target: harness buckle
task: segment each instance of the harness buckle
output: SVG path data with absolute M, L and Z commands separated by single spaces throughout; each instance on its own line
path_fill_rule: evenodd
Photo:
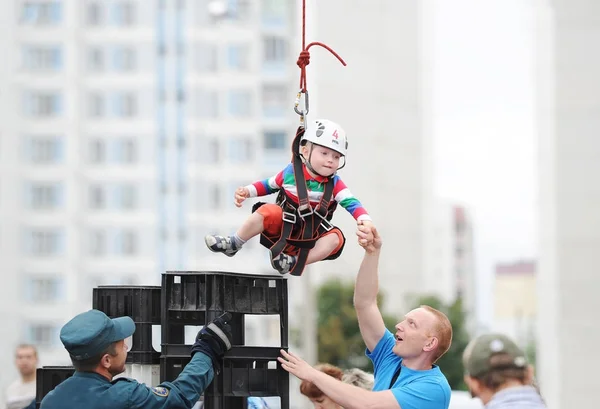
M 282 217 L 283 221 L 286 222 L 294 224 L 296 223 L 296 214 L 284 211 L 283 210 Z
M 332 230 L 335 227 L 317 210 L 313 212 L 316 215 L 321 219 L 320 225 L 324 228 L 324 230 L 328 232 Z
M 307 217 L 314 213 L 314 211 L 310 204 L 305 204 L 307 205 L 302 205 L 298 206 L 297 212 L 301 219 L 302 218 L 303 220 Z

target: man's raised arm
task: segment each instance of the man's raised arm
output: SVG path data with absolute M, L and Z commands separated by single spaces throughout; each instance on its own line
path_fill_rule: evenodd
M 359 225 L 357 234 L 359 239 L 368 237 L 370 231 L 373 235 L 373 243 L 365 249 L 365 254 L 357 275 L 356 280 L 354 294 L 354 304 L 362 337 L 369 351 L 373 351 L 377 344 L 383 336 L 386 330 L 382 316 L 377 304 L 378 284 L 378 269 L 380 254 L 382 243 L 381 238 L 374 227 Z

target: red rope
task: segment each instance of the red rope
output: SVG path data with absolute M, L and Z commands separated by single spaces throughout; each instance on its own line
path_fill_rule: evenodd
M 322 47 L 326 49 L 330 52 L 345 66 L 347 65 L 342 58 L 332 49 L 328 46 L 322 43 L 318 42 L 313 42 L 306 46 L 306 0 L 303 0 L 302 9 L 302 50 L 297 61 L 297 65 L 299 66 L 301 71 L 300 78 L 300 83 L 299 87 L 302 92 L 307 92 L 306 71 L 306 67 L 310 62 L 310 55 L 309 50 L 313 45 L 317 45 Z

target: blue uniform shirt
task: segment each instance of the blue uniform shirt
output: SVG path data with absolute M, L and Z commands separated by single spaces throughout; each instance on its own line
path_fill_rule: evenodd
M 391 390 L 402 409 L 448 409 L 450 400 L 451 390 L 447 380 L 436 364 L 431 370 L 414 370 L 403 366 L 400 373 Z M 372 391 L 379 391 L 388 390 L 394 374 L 403 359 L 394 354 L 392 350 L 395 344 L 395 339 L 392 333 L 387 330 L 372 352 L 367 349 L 366 354 L 372 361 L 374 365 L 374 372 L 375 382 Z
M 201 352 L 197 352 L 174 382 L 165 382 L 158 386 L 151 388 L 134 380 L 126 378 L 119 378 L 111 382 L 102 375 L 92 372 L 75 372 L 73 376 L 60 383 L 56 388 L 45 396 L 41 403 L 41 409 L 191 409 L 214 377 L 212 360 Z

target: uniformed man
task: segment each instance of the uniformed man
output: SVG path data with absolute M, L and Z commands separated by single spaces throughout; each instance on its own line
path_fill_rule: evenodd
M 99 310 L 90 310 L 75 317 L 61 328 L 60 339 L 69 353 L 75 369 L 74 375 L 61 383 L 42 400 L 40 409 L 156 409 L 189 409 L 198 401 L 199 397 L 211 382 L 215 372 L 220 369 L 220 361 L 227 350 L 231 348 L 231 329 L 227 322 L 231 317 L 230 313 L 223 314 L 205 326 L 199 332 L 191 351 L 192 359 L 174 382 L 164 382 L 158 386 L 152 388 L 128 378 L 119 378 L 113 381 L 113 377 L 125 371 L 125 363 L 130 344 L 130 338 L 135 330 L 135 324 L 129 316 L 111 319 Z

